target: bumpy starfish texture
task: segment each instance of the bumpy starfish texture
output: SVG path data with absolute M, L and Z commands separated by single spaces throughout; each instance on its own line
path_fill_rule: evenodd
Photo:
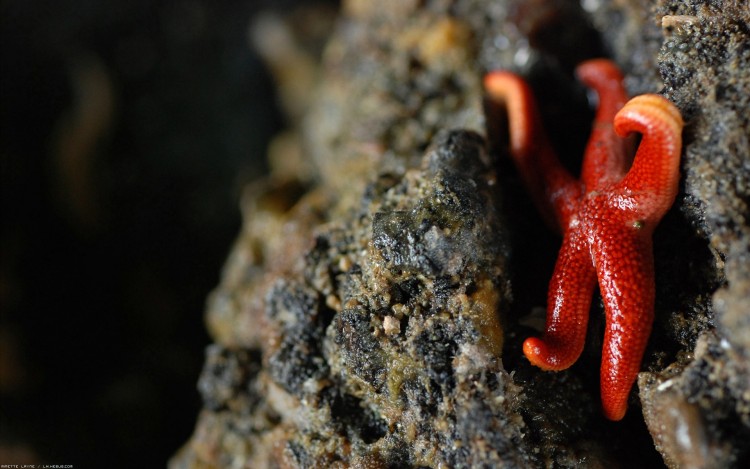
M 563 232 L 563 242 L 549 287 L 546 328 L 542 338 L 528 338 L 522 349 L 531 363 L 545 370 L 564 370 L 579 358 L 584 346 L 590 306 L 597 280 L 604 303 L 606 322 L 601 370 L 601 390 L 603 413 L 609 420 L 619 420 L 625 415 L 629 392 L 636 378 L 653 323 L 655 294 L 652 231 L 672 204 L 677 194 L 683 120 L 675 106 L 659 95 L 642 95 L 627 101 L 620 70 L 609 60 L 596 59 L 582 63 L 576 70 L 580 80 L 598 93 L 599 105 L 583 161 L 580 180 L 576 180 L 560 163 L 544 133 L 532 92 L 523 79 L 509 72 L 492 72 L 485 77 L 485 85 L 491 104 L 505 106 L 508 114 L 511 155 L 542 216 Z M 632 163 L 624 137 L 633 132 L 641 133 L 642 139 Z

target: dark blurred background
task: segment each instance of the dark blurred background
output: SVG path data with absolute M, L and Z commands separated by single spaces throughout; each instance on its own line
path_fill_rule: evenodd
M 258 10 L 289 8 L 302 1 L 9 0 L 0 2 L 1 227 L 0 280 L 0 464 L 47 463 L 92 467 L 161 466 L 190 436 L 200 404 L 195 388 L 208 338 L 202 320 L 205 297 L 218 281 L 220 269 L 240 225 L 238 202 L 241 185 L 263 174 L 267 141 L 282 125 L 269 75 L 249 45 L 248 28 Z

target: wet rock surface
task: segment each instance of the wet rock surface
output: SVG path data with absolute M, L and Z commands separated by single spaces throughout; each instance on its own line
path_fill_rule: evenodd
M 749 185 L 750 13 L 736 2 L 623 2 L 499 1 L 371 2 L 352 0 L 343 4 L 341 16 L 323 55 L 320 83 L 314 90 L 299 132 L 270 157 L 291 162 L 290 151 L 308 161 L 296 171 L 285 166 L 247 189 L 242 204 L 245 223 L 224 269 L 222 282 L 208 301 L 207 324 L 214 339 L 198 386 L 205 402 L 193 436 L 171 461 L 171 467 L 630 467 L 742 467 L 750 459 L 750 270 Z M 612 55 L 623 67 L 631 93 L 664 92 L 685 116 L 683 182 L 677 202 L 655 233 L 657 284 L 656 323 L 625 421 L 605 422 L 599 411 L 598 390 L 602 326 L 600 301 L 594 300 L 588 344 L 578 363 L 562 373 L 546 373 L 530 366 L 520 352 L 520 343 L 535 330 L 559 240 L 542 226 L 505 155 L 502 116 L 484 116 L 480 80 L 486 69 L 508 68 L 527 76 L 536 91 L 551 140 L 572 167 L 581 156 L 591 119 L 585 93 L 570 73 L 578 61 L 597 55 Z

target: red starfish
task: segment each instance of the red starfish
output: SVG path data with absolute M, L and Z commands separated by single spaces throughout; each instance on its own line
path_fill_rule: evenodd
M 505 105 L 508 113 L 511 154 L 541 213 L 563 231 L 563 242 L 549 287 L 546 330 L 542 338 L 527 338 L 522 350 L 531 363 L 545 370 L 564 370 L 579 358 L 584 345 L 591 299 L 597 280 L 604 302 L 606 322 L 601 370 L 601 389 L 603 412 L 608 419 L 620 420 L 626 412 L 629 392 L 636 378 L 652 326 L 655 294 L 651 232 L 676 198 L 683 122 L 675 106 L 658 94 L 641 95 L 628 101 L 619 70 L 610 60 L 596 59 L 581 64 L 576 71 L 580 80 L 599 95 L 599 106 L 582 165 L 581 179 L 577 180 L 560 164 L 543 131 L 531 90 L 521 78 L 509 72 L 492 72 L 485 77 L 485 87 L 492 103 Z M 632 132 L 642 133 L 642 140 L 631 164 L 623 137 Z

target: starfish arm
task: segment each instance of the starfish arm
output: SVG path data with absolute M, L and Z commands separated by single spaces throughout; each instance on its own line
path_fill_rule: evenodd
M 590 138 L 588 142 L 582 166 L 581 177 L 587 192 L 620 180 L 624 176 L 629 162 L 624 141 L 616 136 L 613 125 L 613 121 L 616 114 L 625 104 L 627 100 L 627 95 L 623 85 L 623 77 L 617 66 L 612 61 L 605 59 L 594 59 L 582 63 L 576 69 L 577 76 L 583 83 L 594 90 L 598 96 L 598 107 Z
M 555 226 L 559 229 L 566 226 L 573 210 L 573 201 L 577 199 L 580 193 L 579 184 L 561 164 L 555 154 L 543 130 L 536 103 L 529 87 L 522 78 L 512 73 L 503 71 L 496 71 L 485 75 L 484 84 L 492 104 L 505 106 L 508 114 L 510 141 L 510 152 L 516 166 L 539 211 L 550 225 Z
M 588 244 L 583 236 L 574 231 L 565 237 L 550 283 L 548 294 L 547 317 L 545 332 L 542 338 L 527 338 L 523 345 L 523 352 L 532 364 L 546 370 L 560 371 L 569 367 L 579 358 L 584 346 L 589 312 L 593 291 L 596 284 L 596 274 L 590 258 Z
M 603 413 L 608 419 L 616 421 L 622 419 L 626 411 L 629 393 L 637 377 L 653 323 L 655 291 L 654 282 L 654 269 L 651 236 L 621 219 L 617 225 L 609 224 L 598 232 L 594 247 L 598 281 L 604 303 L 606 319 L 601 369 L 601 389 Z
M 628 174 L 612 189 L 618 193 L 632 196 L 639 208 L 639 214 L 652 229 L 673 203 L 678 190 L 679 170 L 679 162 L 681 150 L 681 132 L 684 124 L 679 112 L 673 104 L 659 95 L 649 94 L 632 98 L 615 117 L 614 123 L 616 132 L 622 137 L 631 132 L 641 133 L 643 137 Z

